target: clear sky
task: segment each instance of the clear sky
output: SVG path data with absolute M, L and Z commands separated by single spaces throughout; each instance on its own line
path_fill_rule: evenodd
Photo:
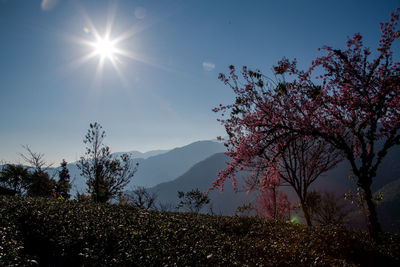
M 197 140 L 213 139 L 225 133 L 211 109 L 220 103 L 227 104 L 233 101 L 233 94 L 217 78 L 219 72 L 225 72 L 230 64 L 270 71 L 273 64 L 282 57 L 297 58 L 301 66 L 307 66 L 318 53 L 317 48 L 327 44 L 343 49 L 347 37 L 358 31 L 364 36 L 365 43 L 374 49 L 379 38 L 379 22 L 388 20 L 390 12 L 400 5 L 400 0 L 313 0 L 215 1 L 197 0 L 142 1 L 128 0 L 113 1 L 93 0 L 0 0 L 0 160 L 15 162 L 19 160 L 17 153 L 23 151 L 21 145 L 29 144 L 33 151 L 44 153 L 47 161 L 57 164 L 64 158 L 68 161 L 76 161 L 84 150 L 83 138 L 91 122 L 100 122 L 107 134 L 105 142 L 114 151 L 166 149 L 184 145 Z M 108 41 L 104 41 L 106 32 L 110 32 Z M 102 45 L 97 42 L 96 36 L 103 39 Z

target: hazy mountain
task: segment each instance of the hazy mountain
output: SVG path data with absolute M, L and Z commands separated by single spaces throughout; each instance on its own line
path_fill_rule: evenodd
M 188 191 L 197 188 L 202 191 L 206 191 L 211 186 L 212 182 L 216 179 L 218 170 L 224 169 L 229 158 L 222 153 L 218 153 L 200 162 L 194 166 L 187 172 L 174 180 L 169 182 L 165 182 L 149 189 L 152 192 L 156 192 L 161 203 L 174 203 L 174 206 L 178 202 L 177 191 Z M 322 191 L 328 191 L 335 192 L 338 196 L 349 191 L 347 190 L 355 188 L 355 182 L 348 177 L 352 174 L 350 165 L 346 160 L 338 164 L 335 168 L 324 174 L 312 184 L 311 189 Z M 233 214 L 237 206 L 243 204 L 243 201 L 251 201 L 255 198 L 254 194 L 249 196 L 244 193 L 235 194 L 232 189 L 231 182 L 227 181 L 225 190 L 223 194 L 213 191 L 210 195 L 214 205 L 214 210 L 220 211 L 224 214 Z M 383 161 L 372 186 L 373 191 L 376 191 L 381 185 L 400 178 L 400 168 L 398 163 L 400 156 L 399 149 L 393 149 Z M 297 201 L 297 197 L 294 191 L 290 186 L 281 188 L 288 194 L 289 199 Z
M 224 169 L 229 158 L 223 153 L 218 153 L 198 163 L 188 170 L 186 173 L 171 181 L 162 183 L 149 189 L 149 191 L 157 194 L 158 200 L 162 203 L 169 203 L 175 206 L 179 201 L 177 195 L 177 191 L 182 191 L 186 192 L 197 188 L 201 191 L 206 191 L 211 187 L 212 183 L 217 177 L 218 171 Z M 221 194 L 218 189 L 210 191 L 209 195 L 213 204 L 213 211 L 225 215 L 233 215 L 237 207 L 245 203 L 254 201 L 256 197 L 255 193 L 249 194 L 242 192 L 235 193 L 229 179 L 225 184 L 224 190 Z M 347 192 L 352 186 L 352 182 L 347 178 L 349 172 L 345 163 L 342 164 L 319 179 L 313 184 L 312 189 L 319 190 L 333 191 L 341 194 Z M 288 186 L 286 186 L 281 189 L 286 192 L 291 201 L 297 201 L 297 197 L 293 189 Z M 243 179 L 238 178 L 240 192 L 243 191 Z
M 226 166 L 226 162 L 229 158 L 222 153 L 217 153 L 196 164 L 185 173 L 172 181 L 162 183 L 149 189 L 149 191 L 157 194 L 159 203 L 169 203 L 173 206 L 176 206 L 178 202 L 177 191 L 182 191 L 186 192 L 197 188 L 201 191 L 206 192 L 211 186 L 213 181 L 216 179 L 218 171 L 222 169 Z M 210 191 L 209 196 L 211 199 L 213 211 L 217 214 L 232 215 L 235 211 L 237 207 L 243 203 L 253 199 L 252 196 L 247 196 L 246 193 L 235 193 L 230 181 L 226 181 L 223 193 L 217 189 Z
M 117 152 L 113 153 L 113 156 L 119 156 L 123 154 L 127 154 L 131 156 L 133 158 L 137 158 L 146 159 L 150 157 L 155 156 L 166 153 L 171 150 L 151 150 L 153 151 L 143 152 L 145 153 L 138 151 L 120 152 Z
M 199 141 L 185 146 L 173 149 L 166 153 L 151 157 L 144 160 L 138 159 L 137 161 L 139 164 L 138 170 L 131 184 L 149 187 L 154 186 L 160 183 L 172 180 L 188 171 L 193 165 L 216 153 L 225 151 L 226 149 L 222 143 L 210 141 Z
M 195 164 L 216 153 L 225 151 L 226 149 L 222 143 L 211 141 L 198 141 L 185 146 L 166 151 L 165 153 L 157 153 L 162 150 L 152 151 L 143 154 L 148 158 L 140 158 L 134 157 L 132 163 L 139 163 L 138 170 L 133 178 L 131 183 L 127 186 L 127 190 L 134 185 L 138 185 L 148 187 L 154 186 L 160 183 L 172 180 L 186 172 Z M 76 192 L 85 192 L 86 188 L 86 180 L 80 176 L 80 170 L 76 167 L 77 162 L 66 165 L 70 172 L 71 177 L 74 181 L 72 191 L 73 196 Z M 120 152 L 112 155 L 119 155 L 123 153 Z M 154 156 L 150 156 L 150 154 L 155 154 Z
M 225 162 L 229 160 L 223 153 L 226 149 L 221 142 L 207 141 L 200 141 L 185 146 L 167 151 L 156 150 L 145 153 L 129 152 L 135 155 L 134 162 L 139 162 L 139 168 L 131 183 L 127 188 L 129 190 L 131 186 L 138 185 L 148 187 L 152 187 L 151 190 L 157 192 L 162 202 L 177 202 L 177 191 L 187 191 L 197 188 L 204 191 L 208 189 L 216 178 L 217 171 L 224 169 L 226 165 Z M 355 187 L 355 182 L 349 179 L 350 171 L 350 166 L 346 161 L 342 161 L 338 166 L 321 177 L 311 187 L 317 190 L 333 191 L 339 194 L 345 193 L 351 188 Z M 390 151 L 384 159 L 378 171 L 378 175 L 374 180 L 372 187 L 374 192 L 381 188 L 385 185 L 394 181 L 400 179 L 400 164 L 398 164 L 400 156 L 400 149 L 396 147 Z M 217 191 L 213 192 L 210 195 L 214 201 L 214 209 L 217 213 L 220 211 L 224 214 L 231 214 L 244 199 L 249 200 L 245 193 L 234 194 L 230 181 L 228 181 L 224 193 L 220 195 Z M 80 176 L 80 172 L 75 162 L 67 165 L 73 182 L 72 195 L 77 192 L 85 192 L 86 188 L 86 181 Z M 292 189 L 286 186 L 284 190 L 289 194 L 291 199 L 295 200 L 296 197 Z M 57 170 L 55 169 L 49 169 L 50 174 Z M 253 200 L 254 196 L 250 196 L 250 200 Z
M 314 186 L 318 189 L 320 187 L 328 189 L 332 191 L 343 192 L 341 191 L 346 190 L 349 188 L 355 188 L 355 181 L 349 177 L 353 175 L 352 174 L 351 167 L 347 160 L 340 163 L 333 169 L 329 171 L 324 175 L 317 180 Z M 370 189 L 374 192 L 381 188 L 385 185 L 394 181 L 400 178 L 400 147 L 393 147 L 388 153 L 382 161 L 381 165 L 378 167 L 377 176 L 373 179 L 373 183 Z

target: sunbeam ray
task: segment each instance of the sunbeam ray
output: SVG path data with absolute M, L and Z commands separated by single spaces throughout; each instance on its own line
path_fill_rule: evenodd
M 104 64 L 105 59 L 104 58 L 100 58 L 98 63 L 97 66 L 95 76 L 92 83 L 92 87 L 94 87 L 101 86 L 102 80 L 102 75 Z
M 132 26 L 127 30 L 116 36 L 113 35 L 113 28 L 116 19 L 117 5 L 115 2 L 110 5 L 106 20 L 105 28 L 104 32 L 100 32 L 82 6 L 77 8 L 86 24 L 82 29 L 86 34 L 84 38 L 82 38 L 75 36 L 67 36 L 67 39 L 72 42 L 93 49 L 90 53 L 72 61 L 68 66 L 70 68 L 76 68 L 91 60 L 97 56 L 99 59 L 96 68 L 92 85 L 94 86 L 101 85 L 102 78 L 105 64 L 111 64 L 114 70 L 124 87 L 128 88 L 128 82 L 122 70 L 119 65 L 119 57 L 124 57 L 134 61 L 140 63 L 156 68 L 171 72 L 177 72 L 177 71 L 167 67 L 144 55 L 141 55 L 130 50 L 122 49 L 118 47 L 120 43 L 126 41 L 139 33 L 155 24 L 155 21 L 146 23 L 140 22 L 136 25 Z

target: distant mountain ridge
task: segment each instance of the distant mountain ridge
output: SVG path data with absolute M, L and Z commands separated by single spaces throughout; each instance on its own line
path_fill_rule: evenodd
M 198 141 L 185 146 L 166 151 L 161 149 L 142 153 L 134 151 L 127 152 L 134 157 L 132 163 L 139 162 L 139 168 L 126 190 L 130 190 L 133 186 L 146 186 L 151 191 L 156 193 L 160 202 L 177 204 L 177 191 L 189 191 L 196 188 L 202 191 L 208 190 L 217 176 L 218 171 L 224 169 L 229 158 L 223 153 L 227 149 L 221 142 L 209 141 Z M 383 191 L 384 197 L 382 204 L 378 205 L 378 212 L 383 221 L 384 230 L 393 226 L 393 220 L 399 220 L 398 214 L 387 216 L 392 211 L 399 213 L 397 207 L 400 207 L 400 194 L 396 191 L 400 182 L 400 146 L 391 149 L 383 160 L 372 185 L 372 192 Z M 335 168 L 326 173 L 313 184 L 311 189 L 322 191 L 333 191 L 339 195 L 355 188 L 355 182 L 348 178 L 351 174 L 351 167 L 347 161 L 343 161 Z M 230 181 L 227 181 L 223 194 L 220 194 L 217 189 L 209 193 L 213 203 L 213 209 L 217 214 L 232 215 L 238 206 L 246 202 L 252 202 L 255 198 L 254 194 L 239 193 L 235 194 Z M 76 192 L 82 193 L 86 191 L 86 180 L 80 176 L 80 171 L 77 167 L 77 162 L 67 164 L 73 182 L 72 193 L 74 197 Z M 290 187 L 283 187 L 293 201 L 296 197 Z M 59 168 L 50 168 L 48 172 L 53 173 Z M 112 154 L 116 157 L 124 152 L 122 152 Z
M 186 173 L 171 181 L 162 183 L 148 189 L 158 195 L 158 200 L 162 203 L 171 203 L 175 205 L 178 203 L 177 191 L 189 191 L 197 188 L 201 191 L 206 191 L 211 187 L 212 183 L 217 177 L 218 171 L 224 169 L 229 159 L 224 153 L 217 153 L 191 167 Z M 383 218 L 388 217 L 387 212 L 395 211 L 400 214 L 398 207 L 400 207 L 400 149 L 392 149 L 384 159 L 380 168 L 379 168 L 372 187 L 373 192 L 383 190 L 384 200 L 378 210 L 381 210 L 380 215 L 384 221 L 384 229 L 388 229 L 387 225 L 393 225 L 393 220 L 400 220 L 399 215 L 390 215 L 388 219 Z M 343 161 L 334 168 L 321 176 L 311 185 L 311 190 L 324 191 L 328 191 L 333 192 L 339 196 L 351 189 L 355 189 L 355 182 L 350 179 L 351 173 L 351 167 L 347 161 Z M 223 194 L 219 194 L 218 189 L 210 192 L 210 197 L 213 203 L 213 207 L 216 212 L 225 215 L 233 215 L 237 207 L 245 203 L 252 202 L 255 198 L 255 194 L 247 194 L 243 192 L 235 193 L 232 187 L 230 180 L 226 180 L 225 186 Z M 288 195 L 291 200 L 298 201 L 296 195 L 291 187 L 281 187 Z M 397 223 L 398 230 L 400 227 L 400 223 Z M 239 184 L 242 182 L 238 179 Z M 387 187 L 380 188 L 385 185 Z M 385 201 L 385 194 L 387 197 Z
M 151 192 L 157 194 L 157 200 L 162 203 L 168 203 L 175 207 L 178 203 L 177 191 L 182 191 L 187 192 L 196 188 L 205 193 L 212 186 L 212 182 L 216 179 L 218 171 L 224 168 L 229 158 L 223 153 L 217 153 L 196 164 L 185 173 L 172 181 L 161 183 L 148 189 Z M 248 196 L 245 192 L 235 193 L 231 181 L 228 180 L 225 185 L 223 192 L 220 192 L 219 189 L 215 189 L 209 192 L 209 196 L 211 200 L 213 212 L 224 215 L 232 215 L 238 206 L 254 199 L 254 196 Z M 203 212 L 209 211 L 203 209 Z
M 199 162 L 216 153 L 225 152 L 226 148 L 222 143 L 213 141 L 198 141 L 187 145 L 170 150 L 156 150 L 143 153 L 132 151 L 127 153 L 133 156 L 132 161 L 132 165 L 139 163 L 138 170 L 135 174 L 132 180 L 126 189 L 130 189 L 134 186 L 140 186 L 151 187 L 163 182 L 166 182 L 172 180 L 186 172 L 194 165 Z M 73 196 L 78 192 L 83 193 L 86 191 L 86 180 L 80 175 L 80 171 L 77 166 L 78 162 L 68 163 L 67 167 L 70 173 L 72 182 L 72 187 L 71 192 Z M 49 173 L 53 173 L 59 169 L 57 168 L 50 168 Z M 114 157 L 123 154 L 124 152 L 113 153 Z M 134 155 L 140 156 L 136 158 Z
M 172 180 L 188 171 L 192 166 L 199 162 L 216 153 L 227 151 L 222 143 L 210 141 L 198 141 L 185 146 L 176 148 L 171 150 L 166 153 L 151 157 L 145 160 L 136 160 L 139 164 L 138 170 L 132 182 L 133 184 L 148 187 L 154 186 L 160 183 Z
M 112 153 L 113 156 L 117 156 L 117 157 L 123 154 L 127 154 L 131 156 L 133 158 L 137 158 L 146 159 L 150 157 L 155 156 L 169 152 L 171 150 L 152 150 L 150 151 L 144 152 L 136 151 L 122 152 L 118 152 Z
M 127 153 L 132 156 L 132 165 L 139 163 L 138 171 L 135 174 L 132 180 L 126 189 L 128 189 L 134 186 L 142 186 L 149 187 L 154 186 L 160 183 L 170 181 L 186 172 L 194 165 L 199 162 L 216 153 L 222 152 L 226 151 L 226 147 L 220 142 L 205 140 L 207 141 L 199 141 L 180 147 L 169 150 L 155 150 L 144 153 L 136 151 L 112 153 L 113 157 L 117 157 L 124 153 Z M 71 192 L 73 197 L 78 192 L 83 194 L 86 190 L 86 180 L 80 175 L 80 171 L 77 166 L 77 162 L 73 162 L 66 165 L 70 173 L 72 184 Z M 60 167 L 48 169 L 49 175 L 57 177 L 56 173 L 59 168 Z

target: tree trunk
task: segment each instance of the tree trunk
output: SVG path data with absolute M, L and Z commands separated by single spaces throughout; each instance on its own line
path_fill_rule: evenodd
M 307 225 L 308 226 L 312 226 L 311 216 L 310 216 L 308 208 L 306 204 L 302 200 L 301 205 L 302 209 Z
M 273 219 L 278 219 L 277 216 L 277 201 L 276 188 L 274 185 L 272 189 L 273 191 L 273 208 L 274 210 Z
M 369 185 L 365 187 L 361 187 L 364 191 L 365 195 L 365 200 L 367 204 L 368 212 L 367 219 L 368 217 L 368 230 L 371 237 L 376 241 L 378 241 L 378 233 L 382 232 L 381 231 L 381 228 L 377 217 L 376 206 L 372 198 L 372 193 Z

